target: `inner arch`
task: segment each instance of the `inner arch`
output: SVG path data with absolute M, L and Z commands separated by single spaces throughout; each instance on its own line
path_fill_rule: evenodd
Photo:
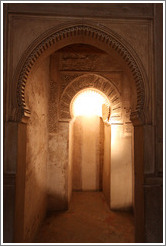
M 108 109 L 110 105 L 109 101 L 105 95 L 101 92 L 100 91 L 93 88 L 90 88 L 82 90 L 80 92 L 76 94 L 76 95 L 73 99 L 70 106 L 71 115 L 75 117 L 78 116 L 83 116 L 90 117 L 96 115 L 100 117 L 104 116 L 103 115 L 103 108 L 104 104 Z

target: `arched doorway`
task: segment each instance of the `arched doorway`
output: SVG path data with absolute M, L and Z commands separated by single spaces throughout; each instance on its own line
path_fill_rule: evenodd
M 92 24 L 85 23 L 84 25 L 82 24 L 75 25 L 71 24 L 66 26 L 51 30 L 35 41 L 26 53 L 26 54 L 20 62 L 14 81 L 18 82 L 17 98 L 18 100 L 16 103 L 16 97 L 12 98 L 11 118 L 17 122 L 22 122 L 26 123 L 30 112 L 25 102 L 25 86 L 28 79 L 30 82 L 30 75 L 34 72 L 40 61 L 57 50 L 69 44 L 78 43 L 88 44 L 100 48 L 115 57 L 115 58 L 127 73 L 129 77 L 133 90 L 133 94 L 131 98 L 132 112 L 129 112 L 133 123 L 136 126 L 135 131 L 135 140 L 141 136 L 142 136 L 140 146 L 135 146 L 134 152 L 135 164 L 135 170 L 139 172 L 138 179 L 136 177 L 135 188 L 137 196 L 135 199 L 135 204 L 136 226 L 138 229 L 136 232 L 139 239 L 143 236 L 143 231 L 141 230 L 143 221 L 143 194 L 142 188 L 143 172 L 142 168 L 143 162 L 143 130 L 141 125 L 144 124 L 144 114 L 143 107 L 146 108 L 145 101 L 145 94 L 144 81 L 146 78 L 144 71 L 139 60 L 125 42 L 109 30 L 99 28 Z M 22 163 L 22 159 L 18 158 L 17 169 L 17 175 L 16 186 L 19 191 L 19 184 L 23 182 L 24 184 L 25 174 L 25 168 L 23 171 L 23 175 L 20 176 L 20 160 Z M 66 106 L 63 105 L 63 111 L 60 106 L 59 118 L 61 121 L 68 120 L 68 113 L 65 109 L 68 105 L 70 98 L 66 98 Z M 22 190 L 21 195 L 16 197 L 16 202 L 21 203 L 24 211 L 24 190 Z M 22 123 L 18 123 L 18 127 L 24 134 L 19 135 L 20 141 L 25 137 L 26 125 L 22 126 Z M 24 146 L 19 145 L 20 153 L 25 153 Z M 20 211 L 16 211 L 16 222 L 20 216 Z M 21 230 L 23 221 L 19 224 L 21 229 L 17 228 L 18 231 Z M 17 239 L 22 237 L 21 236 L 16 236 Z M 118 107 L 114 110 L 118 111 Z M 17 234 L 23 234 L 21 232 Z M 139 165 L 139 170 L 137 169 Z M 27 55 L 29 54 L 27 59 Z
M 73 98 L 70 105 L 70 112 L 73 118 L 70 123 L 70 127 L 69 148 L 72 153 L 69 152 L 70 158 L 71 173 L 69 173 L 71 181 L 71 187 L 68 189 L 71 197 L 71 190 L 78 191 L 103 191 L 109 207 L 116 210 L 128 210 L 133 209 L 134 203 L 133 153 L 133 148 L 132 137 L 133 132 L 132 125 L 128 123 L 128 134 L 124 133 L 125 124 L 114 123 L 114 115 L 111 115 L 111 106 L 114 108 L 113 106 L 106 96 L 100 91 L 93 88 L 80 90 Z M 88 74 L 85 78 L 89 81 Z
M 103 143 L 106 137 L 104 131 L 105 126 L 104 125 L 107 121 L 107 129 L 109 125 L 108 123 L 110 116 L 110 105 L 109 101 L 104 94 L 99 91 L 92 88 L 88 88 L 80 91 L 73 99 L 71 103 L 71 114 L 74 116 L 70 124 L 71 131 L 70 129 L 69 145 L 72 145 L 71 148 L 72 153 L 70 153 L 71 157 L 72 175 L 72 191 L 102 191 L 104 187 L 105 193 L 109 193 L 110 187 L 110 178 L 109 165 L 110 159 L 107 160 L 107 172 L 108 170 L 107 176 L 103 171 L 106 169 L 104 164 L 106 164 L 106 154 L 109 156 L 111 149 L 111 145 L 109 141 L 108 144 L 107 151 L 110 152 L 105 154 L 106 150 L 106 144 Z M 111 139 L 110 131 L 107 130 L 107 137 Z M 109 200 L 109 194 L 107 194 L 108 202 Z M 106 176 L 109 180 L 106 182 Z M 107 187 L 104 186 L 107 183 Z

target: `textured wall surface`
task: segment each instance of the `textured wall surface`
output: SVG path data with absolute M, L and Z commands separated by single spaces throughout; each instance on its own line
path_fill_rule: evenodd
M 45 214 L 46 208 L 46 181 L 47 159 L 48 137 L 48 93 L 49 71 L 49 59 L 46 59 L 40 66 L 31 80 L 27 85 L 26 90 L 27 101 L 31 110 L 31 117 L 28 123 L 27 128 L 27 138 L 26 161 L 26 167 L 25 200 L 25 210 L 24 233 L 25 241 L 30 241 L 35 233 Z
M 161 225 L 163 222 L 163 205 L 162 207 L 163 201 L 162 195 L 163 191 L 162 186 L 160 183 L 160 179 L 158 185 L 154 186 L 151 188 L 149 184 L 147 186 L 146 184 L 145 193 L 145 204 L 146 212 L 145 225 L 147 229 L 146 231 L 146 235 L 147 241 L 151 241 L 155 243 L 161 242 L 163 240 L 161 240 L 163 236 L 163 232 L 161 229 L 161 227 L 155 225 Z M 156 236 L 157 234 L 157 238 Z
M 49 134 L 48 158 L 47 180 L 48 203 L 48 209 L 51 210 L 62 210 L 67 209 L 68 205 L 68 186 L 67 188 L 68 180 L 68 174 L 69 152 L 69 123 L 67 122 L 59 122 L 58 125 L 57 133 Z

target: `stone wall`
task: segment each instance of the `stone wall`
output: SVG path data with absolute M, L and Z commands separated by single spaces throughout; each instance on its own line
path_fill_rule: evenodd
M 30 81 L 28 81 L 26 89 L 26 99 L 30 109 L 31 109 L 31 116 L 27 125 L 27 133 L 26 160 L 26 166 L 25 189 L 24 227 L 24 238 L 25 242 L 30 242 L 35 234 L 38 227 L 43 219 L 45 215 L 46 209 L 46 178 L 47 162 L 48 154 L 47 156 L 48 144 L 48 93 L 49 71 L 49 58 L 43 62 L 32 77 Z

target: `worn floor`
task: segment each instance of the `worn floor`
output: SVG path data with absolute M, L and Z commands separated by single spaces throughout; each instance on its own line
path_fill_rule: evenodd
M 64 212 L 55 212 L 49 215 L 44 222 L 39 231 L 35 239 L 34 243 L 134 243 L 134 228 L 133 215 L 128 212 L 116 212 L 110 211 L 107 205 L 102 192 L 74 192 L 72 196 L 71 206 L 69 210 Z

